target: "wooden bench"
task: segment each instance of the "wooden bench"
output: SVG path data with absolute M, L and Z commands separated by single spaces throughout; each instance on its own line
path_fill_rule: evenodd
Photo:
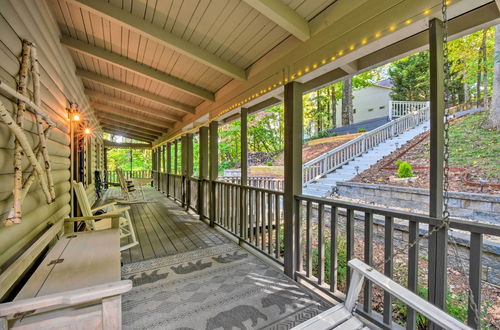
M 121 329 L 121 295 L 132 288 L 132 282 L 128 280 L 121 281 L 120 258 L 120 236 L 118 226 L 118 219 L 116 216 L 113 220 L 113 228 L 99 231 L 94 231 L 71 233 L 62 236 L 52 248 L 12 302 L 0 304 L 0 329 L 16 328 L 21 329 Z
M 448 314 L 392 280 L 358 259 L 353 259 L 348 262 L 351 272 L 351 278 L 347 296 L 345 302 L 336 306 L 293 328 L 294 330 L 349 329 L 368 329 L 354 313 L 355 306 L 364 280 L 366 279 L 383 289 L 386 292 L 397 298 L 415 310 L 424 315 L 431 321 L 445 329 L 456 330 L 458 329 L 469 330 L 473 329 L 455 319 Z

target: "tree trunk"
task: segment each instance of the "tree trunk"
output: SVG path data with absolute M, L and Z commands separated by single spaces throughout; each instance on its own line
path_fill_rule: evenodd
M 483 30 L 483 32 L 481 46 L 478 53 L 477 70 L 476 96 L 477 107 L 481 107 L 481 86 L 483 67 L 482 60 L 483 62 L 483 48 L 485 48 L 486 36 L 486 30 Z
M 337 102 L 336 97 L 336 93 L 335 86 L 333 83 L 331 86 L 331 125 L 334 129 L 336 126 L 336 115 L 337 109 L 336 104 Z
M 493 72 L 493 79 L 492 96 L 490 110 L 488 119 L 486 123 L 486 127 L 497 129 L 500 129 L 500 25 L 495 26 L 495 40 L 494 53 L 496 57 L 494 61 Z
M 352 91 L 352 78 L 350 77 L 343 81 L 342 104 L 342 125 L 349 125 L 353 123 L 353 114 Z
M 483 80 L 484 100 L 484 109 L 488 109 L 488 80 L 487 59 L 486 39 L 487 35 L 487 29 L 483 30 L 482 47 L 481 45 L 482 52 L 482 56 L 483 76 Z

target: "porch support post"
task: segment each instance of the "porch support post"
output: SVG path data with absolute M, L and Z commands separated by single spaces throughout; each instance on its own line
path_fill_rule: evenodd
M 161 157 L 162 151 L 160 146 L 159 148 L 157 148 L 157 169 L 157 180 L 158 184 L 157 189 L 159 191 L 161 191 Z
M 157 150 L 156 148 L 152 150 L 152 166 L 153 184 L 156 189 L 156 183 L 157 185 L 156 178 L 156 158 Z
M 201 127 L 199 130 L 199 177 L 200 181 L 198 197 L 198 211 L 201 219 L 204 215 L 203 211 L 207 199 L 205 195 L 205 180 L 207 180 L 209 176 L 209 161 L 209 127 Z
M 103 158 L 104 176 L 103 180 L 104 188 L 107 189 L 108 189 L 108 148 L 104 148 Z
M 184 135 L 181 138 L 181 164 L 182 186 L 182 206 L 185 207 L 186 205 L 186 191 L 187 163 L 187 137 L 188 136 Z
M 169 197 L 170 189 L 170 183 L 171 185 L 170 177 L 172 166 L 172 157 L 171 153 L 172 149 L 172 143 L 168 141 L 166 149 L 167 150 L 166 165 L 167 178 L 166 179 L 166 191 L 167 197 Z
M 430 71 L 430 201 L 429 216 L 436 218 L 442 218 L 443 214 L 443 177 L 444 143 L 444 123 L 443 121 L 445 108 L 444 95 L 444 76 L 443 41 L 442 37 L 443 33 L 443 26 L 441 21 L 437 19 L 432 19 L 429 23 L 429 39 Z M 445 310 L 445 300 L 447 288 L 447 254 L 448 236 L 447 229 L 443 228 L 433 233 L 428 240 L 429 261 L 428 272 L 428 279 L 429 301 L 441 309 Z M 430 329 L 436 329 L 437 325 L 431 324 Z M 433 230 L 434 226 L 429 226 L 429 230 Z
M 174 143 L 174 175 L 178 175 L 178 141 L 177 139 Z M 173 193 L 174 201 L 177 197 L 178 199 L 177 192 L 177 188 L 178 182 L 177 178 L 174 178 L 173 183 Z
M 218 176 L 218 121 L 212 121 L 209 126 L 209 134 L 210 132 L 209 141 L 210 154 L 209 165 L 209 178 L 211 183 L 210 186 L 210 226 L 214 228 L 215 222 L 215 217 L 216 211 L 215 207 L 216 189 L 215 181 Z
M 189 133 L 190 134 L 186 134 L 186 149 L 185 153 L 186 159 L 186 167 L 185 174 L 186 178 L 185 180 L 186 186 L 185 192 L 186 190 L 186 210 L 189 210 L 191 203 L 191 179 L 193 175 L 193 134 Z
M 241 169 L 241 177 L 240 200 L 240 239 L 245 237 L 244 231 L 248 230 L 246 229 L 247 206 L 247 196 L 246 192 L 244 188 L 248 183 L 248 112 L 247 108 L 241 108 L 240 132 L 241 140 L 241 149 L 240 147 L 241 153 L 240 157 Z
M 295 235 L 297 228 L 296 218 L 300 210 L 294 196 L 302 193 L 302 144 L 303 122 L 302 93 L 301 83 L 296 82 L 290 82 L 284 86 L 284 170 L 284 180 L 285 178 L 284 190 L 284 273 L 293 279 L 297 263 Z

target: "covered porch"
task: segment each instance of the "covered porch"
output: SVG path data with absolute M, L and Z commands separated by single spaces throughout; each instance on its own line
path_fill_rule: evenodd
M 1 143 L 0 180 L 1 187 L 0 268 L 0 328 L 52 328 L 153 329 L 289 329 L 312 319 L 324 322 L 320 328 L 392 329 L 447 328 L 452 324 L 479 329 L 485 317 L 483 269 L 484 240 L 500 237 L 500 226 L 458 219 L 448 213 L 446 157 L 447 90 L 446 41 L 500 23 L 500 1 L 487 0 L 291 1 L 287 0 L 197 1 L 0 0 L 0 42 Z M 397 126 L 412 126 L 408 117 L 352 144 L 349 149 L 304 167 L 302 155 L 303 133 L 303 95 L 308 92 L 424 49 L 429 49 L 430 87 L 430 164 L 429 211 L 420 213 L 304 194 L 304 186 L 369 149 L 373 141 L 397 134 Z M 248 175 L 248 117 L 277 104 L 284 104 L 284 181 L 263 186 L 251 185 Z M 241 175 L 235 183 L 220 180 L 219 126 L 239 119 Z M 137 148 L 151 151 L 151 169 L 135 172 L 107 166 L 108 148 Z M 462 299 L 463 325 L 446 313 L 449 289 L 450 260 L 463 262 L 459 275 L 466 287 Z M 354 260 L 364 263 L 365 274 L 375 273 L 382 281 L 360 275 L 350 263 Z M 341 318 L 321 314 L 336 305 L 345 309 Z M 469 241 L 467 249 L 455 249 L 457 236 Z M 103 136 L 120 136 L 124 144 L 106 140 Z

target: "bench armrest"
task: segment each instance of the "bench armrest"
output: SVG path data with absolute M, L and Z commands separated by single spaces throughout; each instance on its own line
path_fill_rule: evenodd
M 411 308 L 424 315 L 435 323 L 446 329 L 454 329 L 471 330 L 473 329 L 457 320 L 445 312 L 429 302 L 423 299 L 417 295 L 379 272 L 372 267 L 364 263 L 358 259 L 354 258 L 349 261 L 348 265 L 354 272 L 367 279 L 388 293 L 407 304 Z
M 28 313 L 33 314 L 39 309 L 46 308 L 48 309 L 43 311 L 58 309 L 91 302 L 113 296 L 120 295 L 129 291 L 132 287 L 132 281 L 128 280 L 123 280 L 114 282 L 59 293 L 32 298 L 0 304 L 0 317 L 9 317 L 18 318 Z
M 113 213 L 109 212 L 104 214 L 93 216 L 87 216 L 75 217 L 65 218 L 64 221 L 67 222 L 87 221 L 92 220 L 100 220 L 108 218 L 119 218 L 121 214 L 122 213 Z
M 107 203 L 96 207 L 92 209 L 91 208 L 91 212 L 95 212 L 95 211 L 107 208 L 111 206 L 114 206 L 118 203 L 114 202 L 109 202 L 111 203 Z

